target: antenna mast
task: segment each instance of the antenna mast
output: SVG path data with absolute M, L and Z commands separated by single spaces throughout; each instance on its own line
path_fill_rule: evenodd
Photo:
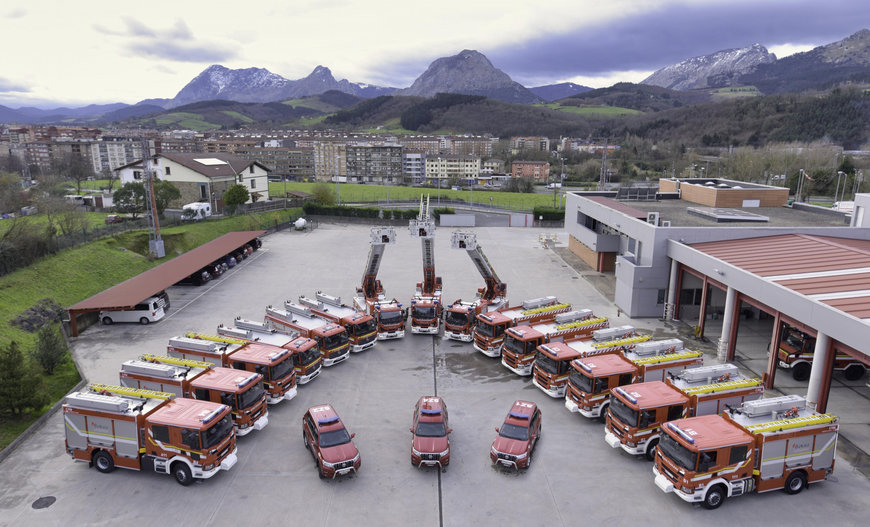
M 152 166 L 150 146 L 147 137 L 143 136 L 142 141 L 143 163 L 143 167 L 145 174 L 145 182 L 144 182 L 146 193 L 145 199 L 149 230 L 149 254 L 155 258 L 161 258 L 165 257 L 165 251 L 163 241 L 161 237 L 154 192 L 154 181 L 155 175 Z

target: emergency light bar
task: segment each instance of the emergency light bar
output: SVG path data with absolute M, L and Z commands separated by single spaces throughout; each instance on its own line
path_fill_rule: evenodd
M 330 417 L 318 419 L 318 424 L 323 425 L 325 425 L 337 422 L 339 420 L 338 416 L 332 416 Z
M 202 423 L 206 424 L 213 419 L 218 415 L 224 411 L 228 407 L 225 405 L 220 405 L 220 407 L 215 409 L 203 418 Z
M 620 394 L 634 404 L 637 404 L 637 399 L 620 387 L 617 387 L 613 389 Z
M 484 314 L 480 314 L 479 317 L 489 322 L 492 322 L 492 318 L 488 315 Z
M 427 409 L 423 408 L 425 409 L 421 409 L 421 413 L 425 415 L 440 415 L 441 413 L 441 409 Z
M 684 431 L 674 424 L 670 422 L 665 424 L 673 431 L 679 435 L 684 439 L 691 444 L 694 444 L 694 438 L 686 432 Z
M 510 411 L 509 414 L 512 417 L 519 419 L 528 419 L 530 416 L 528 414 L 524 414 L 512 411 Z
M 579 360 L 575 360 L 575 363 L 581 368 L 587 372 L 591 373 L 592 371 L 592 367 L 583 362 Z
M 553 355 L 557 355 L 558 353 L 558 351 L 552 348 L 545 344 L 540 346 L 542 349 L 548 352 Z
M 270 360 L 276 360 L 282 357 L 287 354 L 290 350 L 283 349 L 282 350 L 277 352 L 270 355 Z
M 248 384 L 257 377 L 258 373 L 253 373 L 248 377 L 238 384 L 238 387 L 241 388 Z

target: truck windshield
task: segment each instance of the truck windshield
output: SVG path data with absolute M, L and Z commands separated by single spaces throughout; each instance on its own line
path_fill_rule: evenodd
M 368 334 L 376 330 L 376 323 L 373 319 L 368 321 L 357 324 L 353 327 L 354 335 L 358 337 Z
M 328 350 L 333 349 L 343 345 L 348 342 L 347 334 L 343 332 L 330 336 L 322 338 L 322 348 Z
M 493 338 L 499 337 L 504 334 L 505 328 L 504 326 L 498 326 L 485 323 L 479 321 L 477 325 L 476 330 L 481 336 Z
M 614 415 L 614 416 L 625 424 L 636 428 L 638 421 L 638 411 L 629 407 L 620 399 L 616 397 L 611 397 L 610 410 Z
M 535 363 L 540 368 L 549 373 L 554 374 L 558 373 L 558 369 L 559 365 L 553 358 L 549 357 L 543 353 L 538 352 L 536 356 Z
M 320 447 L 330 447 L 348 443 L 351 439 L 345 428 L 326 432 L 322 432 L 320 435 Z
M 382 324 L 386 325 L 399 324 L 402 320 L 402 315 L 401 311 L 381 311 L 379 315 L 380 321 Z
M 512 335 L 507 333 L 504 340 L 504 348 L 509 351 L 513 353 L 521 355 L 524 354 L 524 343 Z
M 413 306 L 413 317 L 416 319 L 431 319 L 435 318 L 435 308 L 433 307 Z
M 445 320 L 446 324 L 453 326 L 458 326 L 465 327 L 468 323 L 470 318 L 468 312 L 462 312 L 448 311 Z
M 569 383 L 575 387 L 579 391 L 589 394 L 596 393 L 592 391 L 593 379 L 582 374 L 572 368 L 572 369 L 569 375 Z
M 216 422 L 209 428 L 205 430 L 201 433 L 202 437 L 201 443 L 204 450 L 217 445 L 225 439 L 233 431 L 233 423 L 231 418 L 231 414 L 227 414 L 224 418 Z
M 506 438 L 525 441 L 529 439 L 529 428 L 522 426 L 506 423 L 505 422 L 499 430 L 499 435 Z
M 293 362 L 292 358 L 288 357 L 285 360 L 278 364 L 269 367 L 268 373 L 270 381 L 276 381 L 280 380 L 286 376 L 292 371 L 293 367 Z
M 312 347 L 307 350 L 295 355 L 296 357 L 296 364 L 299 366 L 305 366 L 310 364 L 320 357 L 320 354 L 317 347 Z
M 446 435 L 446 430 L 443 422 L 418 422 L 416 430 L 416 435 L 426 437 L 442 437 Z
M 238 395 L 239 404 L 238 408 L 242 410 L 249 408 L 261 400 L 265 392 L 263 382 L 260 381 L 245 391 Z
M 663 452 L 661 453 L 679 466 L 687 470 L 695 470 L 697 462 L 697 453 L 680 444 L 678 441 L 668 434 L 662 434 L 658 448 Z

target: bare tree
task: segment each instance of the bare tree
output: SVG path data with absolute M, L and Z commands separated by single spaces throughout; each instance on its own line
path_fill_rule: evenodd
M 75 183 L 77 193 L 81 193 L 81 186 L 82 182 L 94 177 L 93 167 L 83 156 L 72 153 L 65 153 L 60 158 L 53 160 L 53 170 L 66 181 L 71 181 Z

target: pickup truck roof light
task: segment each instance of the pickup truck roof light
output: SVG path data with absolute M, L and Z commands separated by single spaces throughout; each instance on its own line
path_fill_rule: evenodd
M 440 415 L 441 413 L 441 409 L 435 409 L 423 408 L 422 410 L 421 408 L 421 413 L 425 415 Z
M 526 414 L 513 411 L 510 411 L 509 414 L 512 417 L 519 419 L 529 419 L 529 414 Z
M 318 424 L 323 425 L 331 424 L 339 421 L 339 417 L 337 416 L 330 416 L 332 417 L 321 418 L 317 420 Z

